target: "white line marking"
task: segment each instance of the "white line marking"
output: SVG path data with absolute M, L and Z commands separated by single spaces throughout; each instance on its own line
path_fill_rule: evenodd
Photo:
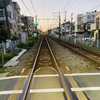
M 69 72 L 71 70 L 67 67 L 66 67 Z
M 35 72 L 36 73 L 42 68 L 38 68 Z
M 47 92 L 63 92 L 65 90 L 62 88 L 56 88 L 54 89 L 36 89 L 30 90 L 30 93 L 41 93 L 44 92 L 42 93 Z
M 24 68 L 21 73 L 23 73 L 25 69 L 26 68 Z
M 15 94 L 22 93 L 24 91 L 22 90 L 12 90 L 8 91 L 0 91 L 0 95 L 5 94 Z
M 0 78 L 0 80 L 12 79 L 19 78 L 25 78 L 29 76 L 12 76 L 14 77 L 10 77 Z
M 82 88 L 71 88 L 72 91 L 89 91 L 96 90 L 100 90 L 100 87 L 84 87 Z
M 50 74 L 46 75 L 34 75 L 34 77 L 55 77 L 60 75 L 57 74 Z
M 75 73 L 73 74 L 64 74 L 64 76 L 78 76 L 91 75 L 100 75 L 100 73 Z

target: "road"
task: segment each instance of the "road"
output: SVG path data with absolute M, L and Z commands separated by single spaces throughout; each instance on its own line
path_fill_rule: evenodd
M 73 73 L 75 79 L 81 88 L 73 88 L 73 91 L 84 91 L 84 92 L 90 100 L 100 100 L 100 73 L 90 73 L 84 74 L 86 73 L 82 74 L 78 74 L 74 75 Z

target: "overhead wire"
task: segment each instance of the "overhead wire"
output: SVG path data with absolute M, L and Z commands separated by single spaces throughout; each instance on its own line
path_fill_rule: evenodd
M 32 14 L 26 5 L 23 0 L 21 0 L 24 5 L 31 15 L 34 16 Z
M 72 7 L 72 5 L 78 0 L 75 0 L 67 9 L 67 10 Z
M 31 3 L 35 13 L 37 16 L 37 13 L 32 1 L 33 0 L 30 0 Z
M 54 12 L 56 10 L 59 4 L 60 0 L 59 0 L 56 5 L 55 8 Z
M 63 8 L 62 7 L 61 12 L 66 6 L 66 5 L 71 4 L 69 3 L 73 0 L 67 0 L 67 1 Z
M 60 8 L 61 8 L 64 2 L 64 0 L 61 2 L 59 9 Z
M 100 5 L 97 5 L 97 6 L 88 10 L 89 11 L 94 9 L 100 6 Z

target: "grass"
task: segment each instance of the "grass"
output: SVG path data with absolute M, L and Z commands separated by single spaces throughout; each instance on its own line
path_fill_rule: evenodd
M 1 66 L 0 71 L 0 73 L 4 73 L 5 72 L 3 68 Z

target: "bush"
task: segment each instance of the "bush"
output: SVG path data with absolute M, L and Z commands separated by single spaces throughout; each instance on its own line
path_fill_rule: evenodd
M 32 47 L 33 45 L 33 41 L 29 41 L 28 44 L 29 47 Z
M 17 46 L 19 48 L 23 48 L 27 46 L 25 43 L 20 42 Z

